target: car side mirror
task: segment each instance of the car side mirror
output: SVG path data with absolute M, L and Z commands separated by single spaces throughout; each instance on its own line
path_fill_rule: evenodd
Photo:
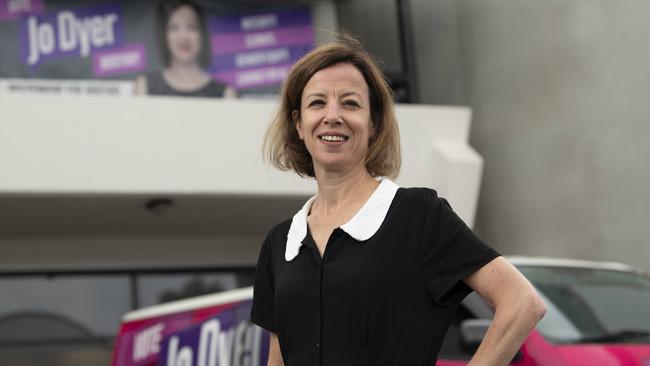
M 460 346 L 463 351 L 469 353 L 473 353 L 476 351 L 484 337 L 491 323 L 491 319 L 466 319 L 461 322 L 460 327 Z
M 466 319 L 460 323 L 460 346 L 463 351 L 472 354 L 476 351 L 486 334 L 491 323 L 491 319 Z M 513 358 L 512 363 L 519 363 L 523 358 L 523 354 L 521 349 L 519 349 Z

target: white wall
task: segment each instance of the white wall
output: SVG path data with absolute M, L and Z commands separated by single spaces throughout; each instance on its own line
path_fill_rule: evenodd
M 261 161 L 261 144 L 266 127 L 276 105 L 271 101 L 152 98 L 79 97 L 57 96 L 8 96 L 0 101 L 3 118 L 0 137 L 0 192 L 7 193 L 156 193 L 175 193 L 289 195 L 314 193 L 315 186 L 292 174 L 271 169 Z M 470 114 L 466 108 L 403 105 L 397 108 L 402 141 L 403 167 L 398 181 L 407 186 L 419 185 L 432 186 L 445 183 L 447 178 L 439 173 L 444 165 L 467 159 L 479 168 L 480 159 L 467 144 Z M 450 194 L 457 187 L 464 187 L 468 179 L 459 179 L 443 189 Z M 468 210 L 466 218 L 471 219 L 473 212 Z M 475 177 L 472 184 L 479 185 L 479 178 Z
M 263 164 L 261 157 L 261 141 L 276 104 L 270 101 L 127 97 L 31 96 L 6 95 L 0 99 L 0 250 L 5 250 L 4 267 L 17 263 L 25 267 L 51 257 L 50 265 L 126 263 L 121 259 L 124 247 L 139 258 L 135 262 L 150 265 L 161 256 L 178 265 L 185 258 L 195 266 L 229 248 L 223 259 L 210 262 L 252 263 L 269 221 L 277 223 L 289 217 L 286 201 L 275 203 L 268 198 L 301 200 L 315 192 L 315 184 L 290 173 L 277 171 Z M 482 158 L 468 145 L 470 113 L 466 107 L 397 106 L 402 145 L 403 165 L 398 185 L 436 187 L 469 225 L 473 224 L 480 185 Z M 179 204 L 174 214 L 158 219 L 143 216 L 142 203 L 146 197 L 175 196 Z M 217 220 L 234 220 L 220 232 L 203 228 L 219 224 L 206 221 L 203 226 L 192 226 L 192 221 L 201 220 L 201 212 Z M 250 211 L 238 211 L 237 202 L 227 197 L 247 198 Z M 250 210 L 258 211 L 259 223 L 239 225 L 252 217 Z M 208 252 L 186 248 L 203 248 L 211 241 L 215 243 Z M 184 196 L 192 198 L 191 203 L 183 203 Z M 250 202 L 259 196 L 260 206 Z M 177 227 L 176 232 L 166 227 Z

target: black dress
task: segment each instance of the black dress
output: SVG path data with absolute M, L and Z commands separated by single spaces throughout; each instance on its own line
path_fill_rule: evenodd
M 457 305 L 472 290 L 461 280 L 498 256 L 497 252 L 479 240 L 452 210 L 446 200 L 438 198 L 434 190 L 423 188 L 401 188 L 385 178 L 377 189 L 352 220 L 333 231 L 328 241 L 322 260 L 305 221 L 313 198 L 295 216 L 272 229 L 262 246 L 256 271 L 251 321 L 272 332 L 277 333 L 285 366 L 435 365 L 440 347 Z
M 167 83 L 162 74 L 162 72 L 157 72 L 146 75 L 147 87 L 147 95 L 166 95 L 196 97 L 222 97 L 227 86 L 212 79 L 199 89 L 188 91 L 180 91 L 175 89 Z

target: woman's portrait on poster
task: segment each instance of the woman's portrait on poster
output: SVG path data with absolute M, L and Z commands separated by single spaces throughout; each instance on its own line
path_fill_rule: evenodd
M 160 1 L 158 9 L 156 26 L 156 38 L 163 70 L 139 76 L 135 82 L 135 95 L 162 95 L 237 98 L 237 92 L 231 87 L 215 80 L 206 70 L 211 64 L 211 48 L 204 10 L 194 2 L 185 0 Z

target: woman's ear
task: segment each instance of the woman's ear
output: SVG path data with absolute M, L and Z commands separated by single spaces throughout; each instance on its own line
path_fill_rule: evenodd
M 294 123 L 300 139 L 303 140 L 302 125 L 300 119 L 299 112 L 298 110 L 294 110 L 291 112 L 291 116 Z

